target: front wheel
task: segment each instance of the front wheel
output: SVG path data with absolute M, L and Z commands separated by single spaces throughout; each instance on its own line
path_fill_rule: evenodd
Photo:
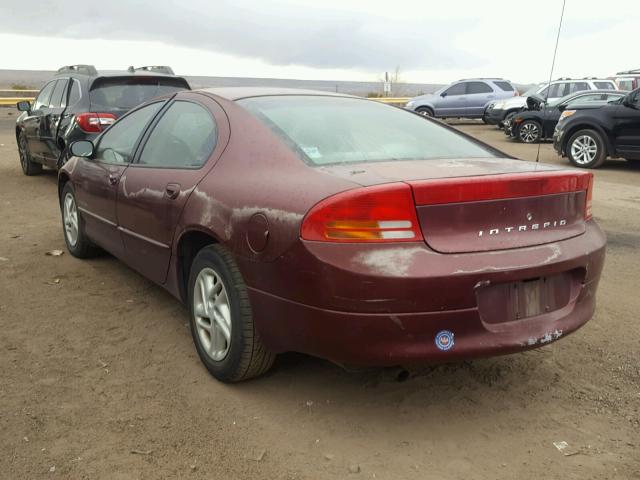
M 237 382 L 261 375 L 270 369 L 276 356 L 267 350 L 263 344 L 256 328 L 246 286 L 231 253 L 219 245 L 212 245 L 202 249 L 196 256 L 192 264 L 189 277 L 189 302 L 191 322 L 191 332 L 198 355 L 210 373 L 219 380 L 225 382 Z
M 541 138 L 542 130 L 541 126 L 537 121 L 528 120 L 523 122 L 520 126 L 518 130 L 518 138 L 521 142 L 526 143 L 538 143 Z
M 428 117 L 433 117 L 434 115 L 433 111 L 430 108 L 426 107 L 420 107 L 416 109 L 416 113 L 417 113 L 420 115 Z
M 28 176 L 31 176 L 39 174 L 42 172 L 42 164 L 33 161 L 31 154 L 29 149 L 28 142 L 24 133 L 20 131 L 18 138 L 18 145 L 20 161 L 21 167 L 24 174 Z
M 588 129 L 578 131 L 572 135 L 567 144 L 567 155 L 570 161 L 574 166 L 582 168 L 598 168 L 603 164 L 606 158 L 606 153 L 603 140 L 600 134 L 594 130 Z

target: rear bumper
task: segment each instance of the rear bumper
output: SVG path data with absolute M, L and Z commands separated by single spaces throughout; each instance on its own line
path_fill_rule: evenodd
M 274 294 L 255 287 L 248 289 L 259 332 L 267 347 L 275 352 L 298 351 L 346 364 L 382 366 L 501 355 L 538 347 L 563 337 L 585 324 L 592 317 L 595 307 L 595 296 L 605 257 L 605 236 L 593 222 L 589 222 L 586 233 L 575 238 L 536 247 L 468 254 L 438 254 L 414 244 L 396 247 L 394 252 L 370 254 L 354 251 L 351 257 L 343 252 L 332 259 L 330 250 L 337 245 L 305 244 L 308 253 L 320 259 L 324 267 L 313 281 L 310 276 L 305 287 L 317 293 L 306 300 L 292 298 L 300 289 L 292 286 L 293 295 Z M 503 322 L 495 318 L 486 318 L 488 313 L 479 309 L 476 293 L 483 285 L 511 282 L 566 272 L 579 269 L 583 273 L 567 304 L 557 310 L 520 320 Z M 436 335 L 444 330 L 453 333 L 453 346 L 445 350 L 436 346 Z
M 491 108 L 487 110 L 486 114 L 485 119 L 489 124 L 496 125 L 500 124 L 504 120 L 506 112 L 502 109 Z

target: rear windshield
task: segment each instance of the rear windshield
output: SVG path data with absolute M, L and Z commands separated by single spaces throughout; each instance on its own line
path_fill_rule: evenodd
M 307 162 L 314 165 L 401 160 L 421 160 L 451 158 L 494 157 L 493 152 L 437 123 L 402 109 L 363 99 L 323 96 L 264 96 L 244 99 L 237 101 L 265 123 Z
M 183 78 L 147 77 L 114 77 L 112 78 L 102 78 L 95 80 L 89 93 L 90 101 L 92 109 L 96 110 L 101 107 L 106 108 L 130 109 L 155 97 L 190 88 Z
M 501 90 L 506 91 L 514 91 L 514 89 L 512 85 L 508 82 L 504 81 L 496 81 L 494 82 Z

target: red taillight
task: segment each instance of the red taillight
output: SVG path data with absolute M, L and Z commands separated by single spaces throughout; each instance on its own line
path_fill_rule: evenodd
M 405 242 L 418 241 L 423 239 L 417 218 L 414 200 L 410 186 L 401 182 L 355 189 L 334 195 L 316 204 L 306 216 L 302 224 L 301 237 L 306 240 L 337 242 Z
M 585 220 L 590 220 L 592 217 L 592 198 L 593 192 L 594 178 L 592 173 L 588 173 L 589 178 L 586 192 L 585 211 Z
M 90 112 L 84 113 L 76 114 L 75 121 L 82 130 L 89 133 L 99 133 L 115 122 L 116 118 L 115 115 L 108 113 L 99 113 Z

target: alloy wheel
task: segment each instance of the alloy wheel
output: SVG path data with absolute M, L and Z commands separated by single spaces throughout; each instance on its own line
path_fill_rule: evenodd
M 532 143 L 538 140 L 540 134 L 540 130 L 538 126 L 534 123 L 525 123 L 520 129 L 520 139 L 525 143 Z
M 598 152 L 597 144 L 594 138 L 588 135 L 581 135 L 575 139 L 571 145 L 571 155 L 577 164 L 584 165 L 590 164 L 596 159 Z
M 19 143 L 18 147 L 21 166 L 24 172 L 26 172 L 28 165 L 29 158 L 29 154 L 27 148 L 26 139 L 22 133 L 19 137 Z
M 193 298 L 193 310 L 198 337 L 203 348 L 211 359 L 218 361 L 223 360 L 228 353 L 231 342 L 231 309 L 227 291 L 220 275 L 210 267 L 200 270 L 195 282 Z
M 79 225 L 78 220 L 78 216 L 76 204 L 74 197 L 71 193 L 67 193 L 64 198 L 63 209 L 65 234 L 69 243 L 74 248 L 78 240 Z

